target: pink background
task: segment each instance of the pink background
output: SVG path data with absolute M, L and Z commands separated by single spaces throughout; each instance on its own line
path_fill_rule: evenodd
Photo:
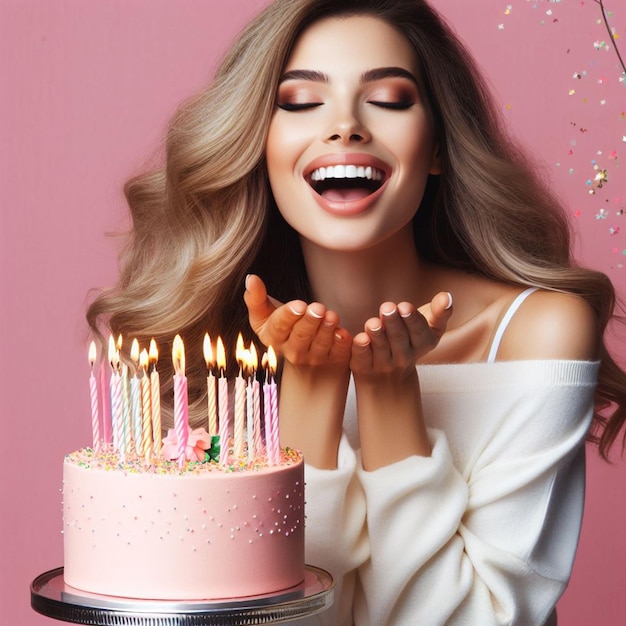
M 0 0 L 0 77 L 1 119 L 0 180 L 2 185 L 0 291 L 2 433 L 0 448 L 3 469 L 0 562 L 0 625 L 32 626 L 53 623 L 29 608 L 29 583 L 37 574 L 62 565 L 61 504 L 61 467 L 64 454 L 90 442 L 87 339 L 83 317 L 88 290 L 110 284 L 116 276 L 116 241 L 103 233 L 124 231 L 127 224 L 121 189 L 124 180 L 151 157 L 163 134 L 164 124 L 180 101 L 207 81 L 223 48 L 241 26 L 266 0 L 90 0 Z M 491 80 L 512 131 L 524 140 L 569 206 L 578 237 L 577 253 L 582 262 L 608 273 L 623 296 L 626 292 L 626 227 L 626 181 L 620 167 L 626 156 L 626 89 L 596 2 L 589 0 L 536 1 L 526 0 L 435 0 L 473 50 Z M 588 495 L 582 541 L 571 584 L 560 604 L 560 624 L 617 626 L 626 614 L 626 478 L 624 461 L 602 464 L 590 449 Z M 607 3 L 622 52 L 626 53 L 626 5 L 616 0 Z M 595 176 L 594 163 L 607 170 L 609 181 L 594 197 L 588 194 L 587 181 Z M 624 361 L 626 349 L 616 335 L 612 346 Z

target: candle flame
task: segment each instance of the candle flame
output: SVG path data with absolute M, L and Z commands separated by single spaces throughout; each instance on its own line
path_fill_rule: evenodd
M 247 362 L 247 352 L 244 345 L 243 338 L 240 332 L 237 339 L 236 348 L 236 359 L 240 366 L 240 367 L 244 366 Z
M 116 347 L 114 339 L 112 335 L 110 335 L 109 339 L 108 352 L 108 356 L 109 362 L 111 366 L 114 370 L 117 370 L 119 362 L 119 353 Z
M 119 352 L 121 352 L 123 340 L 121 333 L 118 337 L 116 344 L 117 350 Z
M 205 333 L 204 337 L 203 346 L 203 351 L 204 357 L 206 364 L 208 370 L 215 364 L 215 357 L 213 353 L 213 350 L 210 337 L 208 333 Z
M 145 371 L 143 372 L 146 373 L 149 363 L 149 356 L 148 352 L 145 348 L 141 351 L 139 360 L 141 368 Z
M 149 360 L 154 363 L 156 364 L 158 361 L 158 350 L 157 345 L 155 339 L 151 339 L 149 346 Z
M 97 354 L 96 348 L 96 345 L 94 341 L 91 341 L 89 348 L 88 354 L 88 358 L 92 369 L 95 363 Z
M 221 337 L 218 337 L 217 342 L 217 364 L 220 371 L 220 375 L 224 376 L 226 368 L 226 359 L 224 346 Z
M 251 342 L 249 351 L 250 357 L 249 363 L 252 374 L 255 372 L 258 367 L 258 357 L 256 348 L 253 342 Z
M 139 364 L 140 353 L 140 349 L 138 340 L 137 339 L 133 339 L 130 352 L 130 356 L 133 362 L 137 365 Z
M 183 341 L 180 335 L 176 335 L 173 342 L 173 346 L 172 355 L 174 368 L 176 374 L 184 376 L 185 372 L 185 357 L 184 346 Z
M 276 354 L 272 346 L 269 346 L 268 351 L 268 363 L 271 375 L 275 374 L 277 367 L 277 359 Z

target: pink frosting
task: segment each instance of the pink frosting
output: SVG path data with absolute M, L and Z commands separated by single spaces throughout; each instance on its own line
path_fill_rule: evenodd
M 188 427 L 188 438 L 185 453 L 186 459 L 190 461 L 197 461 L 201 462 L 205 460 L 205 451 L 211 448 L 211 437 L 204 428 L 192 429 Z M 163 447 L 161 453 L 166 459 L 174 460 L 178 458 L 178 440 L 177 435 L 174 429 L 168 429 L 168 434 L 163 440 Z

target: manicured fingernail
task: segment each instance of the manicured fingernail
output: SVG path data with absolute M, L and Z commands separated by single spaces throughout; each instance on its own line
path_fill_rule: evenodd
M 382 311 L 382 314 L 386 317 L 390 317 L 397 313 L 397 309 L 395 308 L 390 311 Z
M 453 298 L 451 293 L 449 292 L 447 292 L 448 300 L 448 304 L 445 308 L 445 310 L 449 310 L 452 307 L 453 303 Z
M 337 341 L 343 341 L 343 336 L 339 333 L 335 333 L 334 336 Z
M 288 305 L 289 310 L 295 315 L 298 316 L 302 316 L 304 313 L 304 311 L 299 311 L 295 309 L 292 305 Z
M 308 312 L 310 316 L 314 317 L 316 319 L 321 319 L 325 316 L 317 313 L 317 312 L 310 308 L 308 308 L 307 311 Z
M 245 278 L 245 283 L 244 283 L 246 291 L 248 288 L 248 281 L 251 275 L 249 273 Z
M 375 333 L 380 332 L 382 329 L 382 325 L 380 325 L 378 326 L 373 328 L 369 328 L 368 330 Z
M 406 313 L 400 313 L 400 317 L 404 319 L 411 317 L 412 313 L 413 312 L 408 312 Z

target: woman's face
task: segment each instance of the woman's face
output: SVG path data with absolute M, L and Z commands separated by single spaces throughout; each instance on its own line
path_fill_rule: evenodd
M 354 16 L 345 18 L 328 18 L 315 23 L 301 35 L 283 72 L 276 99 L 276 109 L 270 124 L 266 148 L 267 164 L 271 188 L 281 214 L 307 243 L 334 250 L 363 250 L 383 242 L 409 226 L 422 197 L 429 173 L 438 173 L 433 127 L 425 103 L 419 93 L 417 79 L 419 68 L 412 48 L 404 36 L 386 22 L 372 16 Z

